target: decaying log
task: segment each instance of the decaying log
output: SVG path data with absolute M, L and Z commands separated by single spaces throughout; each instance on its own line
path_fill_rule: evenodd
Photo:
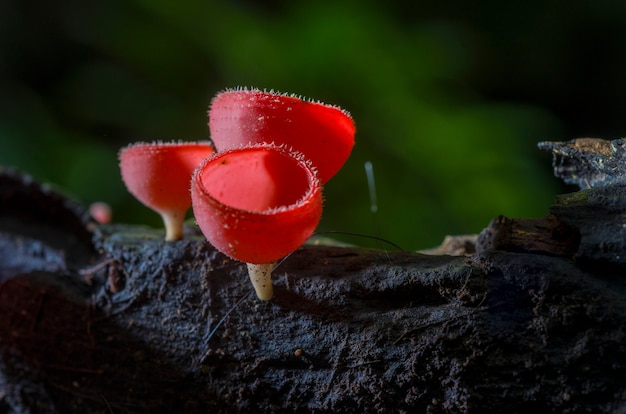
M 597 187 L 559 197 L 548 218 L 527 220 L 498 218 L 469 247 L 463 237 L 459 256 L 307 244 L 288 258 L 274 274 L 275 298 L 265 303 L 253 297 L 244 266 L 215 251 L 190 224 L 184 241 L 163 242 L 163 231 L 120 224 L 96 225 L 76 203 L 11 171 L 1 171 L 0 184 L 0 412 L 151 412 L 334 412 L 524 413 L 529 411 L 616 413 L 626 410 L 626 295 L 622 206 L 624 191 Z
M 617 139 L 612 141 L 593 138 L 579 138 L 564 142 L 539 142 L 538 147 L 543 150 L 550 151 L 553 156 L 554 175 L 563 179 L 565 183 L 579 186 L 581 189 L 605 186 L 626 180 L 626 139 Z

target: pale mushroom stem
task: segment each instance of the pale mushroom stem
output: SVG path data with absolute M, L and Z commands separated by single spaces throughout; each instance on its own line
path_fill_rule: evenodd
M 165 241 L 174 241 L 183 239 L 183 227 L 185 215 L 175 212 L 170 211 L 166 212 L 160 212 L 165 228 L 166 232 Z
M 271 299 L 273 295 L 273 288 L 271 278 L 271 273 L 276 266 L 277 262 L 269 262 L 271 263 L 258 264 L 246 263 L 248 270 L 249 276 L 258 298 L 261 300 L 266 301 Z

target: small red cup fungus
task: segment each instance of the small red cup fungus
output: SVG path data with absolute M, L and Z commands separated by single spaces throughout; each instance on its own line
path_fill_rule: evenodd
M 96 222 L 103 224 L 110 223 L 112 218 L 112 210 L 110 206 L 106 203 L 101 201 L 91 203 L 88 209 L 89 213 Z
M 206 160 L 194 171 L 191 182 L 191 192 L 194 215 L 201 230 L 210 243 L 219 250 L 230 257 L 247 263 L 250 278 L 260 300 L 270 300 L 273 294 L 271 273 L 277 261 L 294 251 L 310 237 L 320 220 L 322 209 L 321 185 L 314 167 L 302 154 L 289 150 L 285 147 L 268 144 L 257 144 L 217 153 Z
M 136 143 L 121 149 L 119 155 L 120 167 L 122 179 L 130 193 L 145 205 L 160 214 L 165 225 L 166 233 L 165 240 L 169 241 L 182 239 L 185 215 L 191 204 L 191 198 L 189 190 L 189 183 L 193 170 L 206 158 L 215 152 L 213 146 L 208 142 L 174 142 L 170 143 Z
M 343 166 L 354 145 L 355 125 L 349 113 L 335 106 L 300 98 L 296 96 L 264 91 L 256 89 L 230 89 L 217 94 L 212 100 L 209 111 L 209 125 L 211 138 L 219 152 L 225 150 L 262 142 L 272 142 L 278 145 L 285 145 L 303 154 L 312 161 L 318 171 L 320 181 L 324 184 Z

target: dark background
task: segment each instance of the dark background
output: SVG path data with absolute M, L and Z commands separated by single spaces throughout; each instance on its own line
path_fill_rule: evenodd
M 212 96 L 227 87 L 248 86 L 299 94 L 343 107 L 352 113 L 357 126 L 356 145 L 344 168 L 325 186 L 325 214 L 318 230 L 342 230 L 385 237 L 411 250 L 437 245 L 446 234 L 477 233 L 495 216 L 544 217 L 556 194 L 567 191 L 551 173 L 550 156 L 535 149 L 538 140 L 565 140 L 584 136 L 615 138 L 623 136 L 626 101 L 626 1 L 533 1 L 519 2 L 366 1 L 264 2 L 211 0 L 190 2 L 155 0 L 62 1 L 0 0 L 0 165 L 14 166 L 59 187 L 85 204 L 100 200 L 113 206 L 115 221 L 161 226 L 160 218 L 131 197 L 122 184 L 116 160 L 119 148 L 135 141 L 209 139 L 206 112 Z M 373 162 L 378 194 L 378 214 L 371 215 L 364 161 Z M 371 245 L 367 240 L 349 238 L 352 243 Z

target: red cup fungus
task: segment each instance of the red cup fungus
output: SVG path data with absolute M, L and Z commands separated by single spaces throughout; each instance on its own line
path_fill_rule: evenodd
M 278 145 L 285 145 L 305 155 L 316 167 L 322 184 L 326 183 L 344 164 L 354 146 L 355 125 L 349 113 L 335 106 L 300 98 L 294 95 L 289 95 L 252 89 L 230 89 L 217 94 L 212 100 L 209 111 L 209 125 L 211 137 L 218 151 L 264 142 L 272 142 Z
M 250 278 L 260 300 L 270 300 L 273 294 L 271 273 L 277 261 L 294 251 L 310 237 L 320 220 L 322 209 L 321 185 L 315 169 L 303 155 L 281 146 L 270 144 L 256 144 L 217 153 L 202 162 L 194 171 L 191 182 L 191 193 L 194 215 L 201 230 L 210 243 L 219 250 L 230 257 L 247 263 Z
M 99 223 L 102 224 L 110 223 L 112 218 L 112 210 L 110 206 L 106 203 L 101 201 L 91 203 L 88 209 L 89 213 L 94 220 Z
M 122 179 L 130 193 L 145 205 L 160 214 L 165 225 L 166 233 L 165 240 L 169 241 L 182 239 L 185 215 L 191 204 L 191 198 L 189 190 L 189 183 L 193 170 L 200 164 L 202 160 L 215 152 L 213 146 L 208 142 L 179 142 L 163 143 L 136 143 L 121 149 L 119 155 L 120 167 Z

